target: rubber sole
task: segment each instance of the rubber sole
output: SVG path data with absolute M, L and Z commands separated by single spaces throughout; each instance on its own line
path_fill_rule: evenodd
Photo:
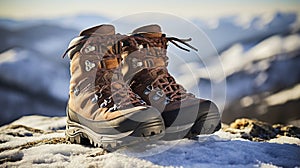
M 219 119 L 213 119 L 209 120 L 198 120 L 194 123 L 191 125 L 185 125 L 190 127 L 186 128 L 186 129 L 179 129 L 175 131 L 169 131 L 172 129 L 166 128 L 166 132 L 162 140 L 170 141 L 171 140 L 183 139 L 184 138 L 193 139 L 199 135 L 204 134 L 211 134 L 217 131 L 221 128 L 221 123 Z M 184 126 L 182 126 L 182 128 L 186 127 Z M 171 128 L 174 129 L 174 127 Z
M 84 142 L 89 142 L 93 146 L 102 148 L 108 151 L 113 151 L 124 146 L 129 146 L 141 142 L 157 140 L 164 136 L 165 132 L 165 128 L 163 122 L 159 118 L 155 118 L 147 121 L 148 122 L 143 122 L 138 125 L 138 127 L 133 130 L 127 132 L 123 132 L 118 134 L 108 135 L 110 134 L 100 134 L 95 132 L 89 128 L 85 126 L 75 122 L 69 120 L 67 121 L 66 132 L 65 132 L 67 140 L 68 140 L 72 143 L 80 144 Z
M 211 111 L 206 115 L 198 118 L 193 126 L 185 137 L 186 138 L 193 139 L 198 136 L 196 135 L 207 134 L 211 134 L 221 129 L 221 122 L 220 117 L 218 113 L 218 111 Z
M 173 124 L 170 126 L 172 127 L 168 127 L 167 126 L 165 136 L 161 139 L 166 140 L 173 140 L 185 138 L 193 139 L 199 135 L 202 134 L 211 134 L 219 130 L 221 127 L 220 115 L 217 107 L 214 103 L 210 101 L 206 101 L 201 104 L 199 104 L 199 106 L 197 117 L 194 122 L 192 119 L 188 118 L 191 122 L 190 124 L 180 125 L 180 127 L 174 127 Z M 181 109 L 185 112 L 190 112 L 194 110 L 193 108 L 189 109 L 189 107 L 185 109 Z M 185 123 L 189 123 L 186 120 Z M 165 120 L 167 119 L 163 116 Z M 178 120 L 179 122 L 180 124 L 180 120 Z M 179 117 L 181 116 L 176 116 Z

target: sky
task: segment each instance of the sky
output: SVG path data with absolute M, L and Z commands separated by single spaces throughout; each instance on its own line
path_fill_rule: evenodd
M 191 0 L 153 0 L 149 1 L 135 0 L 91 0 L 46 0 L 0 0 L 0 17 L 3 18 L 25 19 L 32 18 L 50 18 L 68 15 L 89 14 L 97 14 L 114 19 L 124 16 L 144 12 L 159 12 L 171 14 L 187 18 L 206 18 L 237 14 L 245 15 L 254 14 L 268 13 L 276 11 L 288 12 L 295 11 L 300 12 L 300 0 L 253 0 L 249 1 L 243 0 L 197 0 L 199 1 Z

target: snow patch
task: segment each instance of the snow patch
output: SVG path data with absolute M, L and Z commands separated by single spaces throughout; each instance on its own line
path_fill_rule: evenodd
M 119 167 L 126 168 L 137 167 L 139 168 L 146 167 L 232 167 L 293 167 L 300 166 L 300 159 L 299 161 L 300 152 L 299 139 L 283 137 L 272 140 L 271 143 L 264 142 L 260 143 L 242 139 L 236 134 L 232 134 L 221 130 L 211 135 L 200 135 L 197 140 L 191 140 L 185 139 L 173 141 L 161 141 L 153 142 L 142 147 L 138 145 L 132 147 L 122 148 L 114 152 L 102 155 L 102 149 L 75 144 L 41 144 L 25 148 L 17 148 L 10 150 L 4 150 L 7 148 L 12 148 L 24 144 L 41 140 L 64 137 L 64 133 L 59 131 L 47 132 L 40 134 L 36 133 L 31 136 L 18 137 L 6 134 L 14 130 L 19 132 L 20 130 L 10 129 L 12 125 L 19 124 L 23 124 L 28 127 L 30 126 L 47 130 L 54 127 L 65 119 L 66 117 L 56 118 L 37 116 L 28 116 L 20 119 L 9 125 L 1 127 L 0 139 L 2 142 L 0 145 L 0 160 L 6 159 L 11 161 L 3 162 L 1 166 L 15 167 L 103 167 L 108 168 Z

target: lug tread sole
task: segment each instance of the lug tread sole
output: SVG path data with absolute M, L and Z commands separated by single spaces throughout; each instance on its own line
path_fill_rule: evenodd
M 157 140 L 163 137 L 165 133 L 164 126 L 163 122 L 159 119 L 153 119 L 149 121 L 141 123 L 135 130 L 129 131 L 125 133 L 121 133 L 116 135 L 98 134 L 87 127 L 75 122 L 69 121 L 67 123 L 67 128 L 65 133 L 67 140 L 73 143 L 78 144 L 82 144 L 83 142 L 87 142 L 92 146 L 101 148 L 107 151 L 113 151 L 117 149 L 125 146 L 129 146 L 140 142 L 151 141 Z

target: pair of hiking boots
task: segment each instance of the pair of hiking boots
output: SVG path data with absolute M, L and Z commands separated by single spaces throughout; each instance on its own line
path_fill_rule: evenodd
M 162 32 L 160 26 L 156 25 L 149 25 L 138 28 L 128 35 L 116 34 L 114 26 L 110 25 L 100 25 L 82 31 L 78 36 L 72 40 L 66 52 L 71 60 L 70 65 L 70 74 L 71 72 L 69 99 L 67 109 L 67 123 L 66 136 L 71 142 L 80 143 L 84 140 L 88 140 L 95 146 L 110 150 L 144 141 L 161 139 L 166 140 L 171 140 L 183 138 L 192 138 L 200 134 L 209 134 L 214 132 L 220 128 L 220 115 L 217 106 L 211 101 L 196 98 L 193 94 L 187 92 L 181 85 L 177 84 L 175 80 L 169 73 L 167 69 L 168 61 L 167 53 L 168 41 L 184 50 L 190 51 L 177 44 L 178 42 L 192 49 L 197 50 L 187 43 L 190 39 L 184 40 L 173 37 L 167 37 Z

